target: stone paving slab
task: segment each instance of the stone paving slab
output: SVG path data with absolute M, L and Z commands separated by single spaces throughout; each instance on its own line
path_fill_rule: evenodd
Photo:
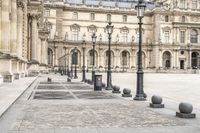
M 59 79 L 57 82 L 62 86 L 66 88 L 60 91 L 69 92 L 75 99 L 63 100 L 55 100 L 51 99 L 47 100 L 37 100 L 24 98 L 24 100 L 20 98 L 20 102 L 16 102 L 11 111 L 9 115 L 13 115 L 13 113 L 20 108 L 20 110 L 13 121 L 9 129 L 9 133 L 134 133 L 147 133 L 151 132 L 160 133 L 170 133 L 174 132 L 181 133 L 196 133 L 200 130 L 199 126 L 191 124 L 192 123 L 198 123 L 197 119 L 195 120 L 190 120 L 191 125 L 188 125 L 187 121 L 185 121 L 176 117 L 173 110 L 170 112 L 165 109 L 159 110 L 157 109 L 155 110 L 148 107 L 149 102 L 143 102 L 133 101 L 132 98 L 122 98 L 120 94 L 113 94 L 110 92 L 103 90 L 103 93 L 108 96 L 113 96 L 116 98 L 110 99 L 103 98 L 101 99 L 91 99 L 83 98 L 79 97 L 76 93 L 81 92 L 93 95 L 94 91 L 82 90 L 82 86 L 91 88 L 91 86 L 86 84 L 81 83 L 73 80 L 73 84 L 63 83 L 66 77 L 59 78 L 53 75 L 52 77 L 54 82 L 54 79 Z M 41 90 L 35 89 L 31 91 L 36 92 Z M 69 89 L 69 87 L 74 87 L 77 89 Z M 31 95 L 30 93 L 25 95 Z
M 16 80 L 11 83 L 3 83 L 0 87 L 0 118 L 5 112 L 21 95 L 33 82 L 36 78 L 37 77 L 27 77 L 25 78 L 21 78 L 23 79 Z

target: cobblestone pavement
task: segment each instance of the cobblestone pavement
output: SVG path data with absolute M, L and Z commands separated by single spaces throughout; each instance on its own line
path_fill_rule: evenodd
M 52 78 L 53 82 L 50 84 L 46 82 L 47 75 L 41 76 L 13 106 L 0 120 L 0 132 L 5 133 L 42 133 L 69 133 L 73 132 L 80 133 L 86 132 L 87 133 L 93 132 L 95 133 L 130 132 L 136 131 L 141 132 L 147 132 L 151 130 L 159 133 L 166 130 L 177 129 L 190 129 L 191 127 L 187 128 L 188 122 L 175 117 L 174 115 L 156 111 L 148 107 L 148 102 L 139 102 L 126 98 L 122 98 L 120 94 L 113 94 L 104 90 L 101 92 L 94 91 L 92 86 L 74 80 L 70 83 L 66 81 L 66 77 L 51 74 L 47 76 Z M 200 129 L 196 126 L 195 130 Z

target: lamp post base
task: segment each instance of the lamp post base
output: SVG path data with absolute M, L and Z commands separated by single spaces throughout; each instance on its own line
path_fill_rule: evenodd
M 113 90 L 112 87 L 109 86 L 104 89 L 106 90 Z
M 140 101 L 146 101 L 146 98 L 143 96 L 138 96 L 136 95 L 133 100 Z

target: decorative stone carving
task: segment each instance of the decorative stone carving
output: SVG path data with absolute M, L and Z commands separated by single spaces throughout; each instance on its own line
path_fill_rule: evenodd
M 25 6 L 24 2 L 21 0 L 17 0 L 17 8 L 22 8 L 23 11 L 25 7 Z

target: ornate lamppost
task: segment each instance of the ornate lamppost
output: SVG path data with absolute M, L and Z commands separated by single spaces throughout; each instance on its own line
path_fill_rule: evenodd
M 137 5 L 135 7 L 137 11 L 137 17 L 139 20 L 139 44 L 138 59 L 138 63 L 137 78 L 137 84 L 136 97 L 135 95 L 134 100 L 137 100 L 142 101 L 146 100 L 144 93 L 143 86 L 143 75 L 142 60 L 142 23 L 143 25 L 142 20 L 143 16 L 144 18 L 144 13 L 146 5 L 143 2 L 143 0 L 139 0 Z
M 92 64 L 93 62 L 92 75 L 92 85 L 94 83 L 95 69 L 95 45 L 97 36 L 96 36 L 94 32 L 92 36 L 93 50 L 93 60 Z
M 85 37 L 83 37 L 82 47 L 83 53 L 83 60 L 82 73 L 82 82 L 85 82 L 86 78 L 86 72 L 85 68 L 86 70 L 85 61 L 85 52 L 86 46 Z
M 64 63 L 65 63 L 64 66 L 64 68 L 65 66 L 64 71 L 65 76 L 67 74 L 66 70 L 67 72 L 66 66 L 67 68 L 66 61 L 66 50 L 67 48 L 66 43 L 66 39 L 65 37 L 63 45 L 64 53 L 65 53 L 64 56 L 65 57 L 64 60 L 65 60 Z
M 108 64 L 107 79 L 107 85 L 106 90 L 112 90 L 112 84 L 111 69 L 111 45 L 110 47 L 111 43 L 111 36 L 113 31 L 113 27 L 115 27 L 110 24 L 112 24 L 110 21 L 106 27 L 108 35 L 109 44 L 108 55 Z

